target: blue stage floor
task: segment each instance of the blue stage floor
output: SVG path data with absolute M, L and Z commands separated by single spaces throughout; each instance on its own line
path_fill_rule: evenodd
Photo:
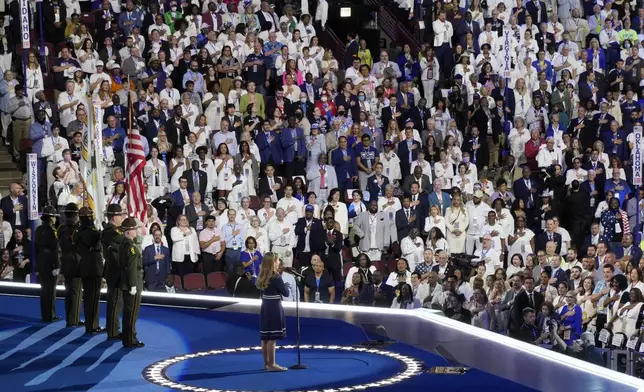
M 90 391 L 155 392 L 174 389 L 155 385 L 142 377 L 145 368 L 174 357 L 214 350 L 229 350 L 225 352 L 189 358 L 166 366 L 162 374 L 171 381 L 192 386 L 201 391 L 215 390 L 270 391 L 341 389 L 353 386 L 364 386 L 396 375 L 410 367 L 394 356 L 355 351 L 331 346 L 349 347 L 365 339 L 360 328 L 339 321 L 311 319 L 302 319 L 302 343 L 317 346 L 302 352 L 302 360 L 311 369 L 281 373 L 264 373 L 261 352 L 253 350 L 234 350 L 240 348 L 251 348 L 259 345 L 257 315 L 188 309 L 143 306 L 137 326 L 139 339 L 146 343 L 145 348 L 133 350 L 123 349 L 120 341 L 106 341 L 106 335 L 85 336 L 83 328 L 67 329 L 62 321 L 47 325 L 40 324 L 38 298 L 32 298 L 0 295 L 0 390 L 8 392 Z M 423 373 L 393 384 L 376 387 L 358 388 L 354 390 L 403 391 L 532 391 L 522 386 L 477 370 L 461 376 L 442 376 Z M 383 350 L 421 362 L 425 368 L 448 365 L 443 358 L 403 344 L 394 344 Z M 291 348 L 277 350 L 278 363 L 288 366 L 296 362 L 296 351 Z M 292 346 L 295 342 L 295 320 L 288 319 L 287 324 L 289 336 L 279 344 Z M 58 300 L 58 314 L 63 316 L 63 303 Z

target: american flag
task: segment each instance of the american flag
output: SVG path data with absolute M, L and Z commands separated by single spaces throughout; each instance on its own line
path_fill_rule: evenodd
M 135 126 L 131 131 L 128 137 L 127 150 L 127 168 L 129 188 L 128 193 L 128 209 L 129 215 L 136 218 L 145 225 L 147 221 L 147 202 L 145 196 L 145 192 L 143 174 L 143 170 L 146 163 L 143 145 L 139 131 Z

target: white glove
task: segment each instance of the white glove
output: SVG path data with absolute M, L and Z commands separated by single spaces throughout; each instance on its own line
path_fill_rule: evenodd
M 133 287 L 130 288 L 129 294 L 132 295 L 136 295 L 137 291 L 137 288 L 133 286 Z
M 54 276 L 58 276 L 59 274 L 59 269 L 55 269 L 52 271 L 52 275 Z

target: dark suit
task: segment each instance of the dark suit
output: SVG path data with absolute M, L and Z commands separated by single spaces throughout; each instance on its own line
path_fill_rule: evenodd
M 353 149 L 349 148 L 346 149 L 346 156 L 350 157 L 351 159 L 347 161 L 343 159 L 345 155 L 341 149 L 339 148 L 333 150 L 331 156 L 331 165 L 335 168 L 338 185 L 341 190 L 351 189 L 353 186 L 351 178 L 357 176 L 357 170 L 355 154 Z
M 550 33 L 548 33 L 544 34 L 540 32 L 535 35 L 535 37 L 540 51 L 547 51 L 548 48 L 555 48 L 555 38 L 554 34 Z M 546 44 L 545 40 L 547 39 L 551 41 L 550 42 Z
M 184 208 L 186 205 L 183 197 L 180 190 L 175 190 L 177 191 L 172 192 L 171 196 L 173 203 L 168 212 L 170 218 L 170 222 L 176 222 L 176 220 L 183 212 Z M 188 195 L 191 200 L 192 198 L 192 192 L 188 191 Z M 173 227 L 175 225 L 170 225 Z
M 381 175 L 383 181 L 381 186 L 379 183 L 375 174 L 367 178 L 367 186 L 366 190 L 369 192 L 371 200 L 375 198 L 380 195 L 384 196 L 385 192 L 384 191 L 386 186 L 390 183 L 389 179 L 385 176 Z
M 128 115 L 129 113 L 127 107 L 123 105 L 119 105 L 119 113 L 117 113 L 115 105 L 113 105 L 105 109 L 103 120 L 107 125 L 108 116 L 113 116 L 117 119 L 118 123 L 117 124 L 117 128 L 120 127 L 124 129 L 129 128 L 129 119 Z
M 107 285 L 107 305 L 106 326 L 108 337 L 110 338 L 118 336 L 120 328 L 119 319 L 119 311 L 122 307 L 122 299 L 120 285 L 121 272 L 118 257 L 118 248 L 125 237 L 117 228 L 113 223 L 103 224 L 103 230 L 101 236 L 102 248 L 105 265 L 103 275 Z
M 541 250 L 545 251 L 547 242 L 551 241 L 550 240 L 548 235 L 545 231 L 536 236 L 535 241 L 535 252 Z M 561 250 L 562 240 L 562 236 L 555 232 L 552 235 L 552 241 L 554 241 L 556 245 L 555 254 L 559 254 Z
M 592 87 L 597 88 L 597 92 L 593 93 L 589 84 L 586 80 L 585 82 L 579 83 L 579 97 L 581 101 L 588 101 L 592 99 L 595 102 L 601 102 L 601 97 L 603 97 L 603 92 L 601 87 L 598 83 L 594 83 Z
M 198 171 L 198 182 L 199 188 L 195 190 L 194 177 L 194 171 L 191 169 L 183 172 L 182 176 L 186 178 L 188 182 L 187 189 L 190 194 L 191 194 L 197 191 L 202 195 L 202 199 L 206 196 L 206 192 L 207 184 L 208 180 L 207 173 L 201 170 Z
M 259 186 L 258 184 L 259 192 L 259 197 L 270 196 L 272 193 L 269 183 L 268 179 L 265 175 L 259 179 Z M 281 177 L 273 176 L 274 184 L 280 184 L 280 189 L 275 192 L 278 200 L 284 197 L 284 185 L 283 181 Z
M 335 282 L 342 282 L 342 257 L 341 255 L 343 243 L 343 236 L 341 232 L 333 229 L 330 236 L 328 230 L 324 229 L 323 235 L 324 239 L 325 250 L 321 256 L 325 263 L 325 267 L 333 278 Z
M 298 219 L 298 220 L 295 226 L 295 233 L 298 237 L 296 251 L 297 249 L 300 266 L 309 266 L 313 252 L 320 254 L 326 249 L 325 240 L 325 232 L 321 220 L 316 218 L 312 218 L 308 235 L 309 247 L 309 251 L 305 252 L 306 247 L 307 229 L 308 223 L 305 217 Z
M 420 194 L 420 193 L 415 195 L 411 194 L 409 196 L 413 204 L 414 201 L 419 201 L 419 203 L 416 207 L 412 205 L 411 209 L 415 212 L 418 226 L 422 230 L 425 224 L 425 220 L 428 216 L 430 207 L 428 195 Z M 399 242 L 403 238 L 398 237 Z
M 186 142 L 187 137 L 190 132 L 189 124 L 187 122 L 183 117 L 178 122 L 175 117 L 174 117 L 166 121 L 166 133 L 168 142 L 175 146 L 179 146 L 183 147 Z
M 635 267 L 637 267 L 641 258 L 642 258 L 643 252 L 638 246 L 632 244 L 630 252 L 631 259 L 630 263 Z M 621 245 L 611 250 L 614 252 L 617 259 L 621 259 L 625 256 L 624 247 Z
M 347 46 L 346 48 L 344 62 L 344 68 L 347 69 L 353 66 L 353 61 L 355 57 L 356 59 L 359 49 L 359 47 L 358 43 L 354 40 L 352 40 Z
M 27 198 L 24 196 L 19 196 L 17 200 L 18 204 L 22 205 L 22 210 L 18 211 L 14 211 L 14 204 L 10 195 L 3 197 L 0 201 L 0 207 L 3 212 L 4 220 L 11 224 L 12 228 L 14 229 L 18 228 L 22 229 L 26 229 L 28 226 L 27 211 L 28 207 L 27 202 Z M 16 213 L 19 217 L 22 224 L 16 227 Z M 8 242 L 9 238 L 4 240 Z
M 411 174 L 404 177 L 403 185 L 402 189 L 405 195 L 411 195 L 411 186 L 413 182 L 418 182 L 418 179 L 412 174 Z M 419 192 L 423 194 L 430 194 L 431 184 L 428 176 L 422 173 L 421 178 L 422 186 Z
M 359 303 L 363 305 L 367 305 L 377 307 L 389 308 L 390 307 L 395 296 L 394 289 L 393 287 L 389 286 L 383 282 L 377 287 L 371 284 L 364 286 L 358 297 L 359 299 Z M 378 294 L 377 296 L 374 294 Z
M 110 61 L 109 54 L 107 50 L 108 49 L 104 47 L 98 52 L 99 54 L 99 59 L 105 63 L 103 64 L 107 64 L 108 61 Z M 112 49 L 112 56 L 116 56 L 116 62 L 120 64 L 121 62 L 121 58 L 119 52 L 119 51 L 113 44 Z
M 533 308 L 536 312 L 540 312 L 541 307 L 544 301 L 543 295 L 539 292 L 533 291 L 533 304 L 531 304 L 527 293 L 524 289 L 520 293 L 515 296 L 514 303 L 513 307 L 515 315 L 515 319 L 519 325 L 514 326 L 514 333 L 518 333 L 518 329 L 523 322 L 523 317 L 522 313 L 523 309 L 529 307 Z
M 558 268 L 555 272 L 553 268 L 553 273 L 551 277 L 551 278 L 555 278 L 556 282 L 552 284 L 555 288 L 556 287 L 561 283 L 563 282 L 568 283 L 568 276 L 566 272 L 562 268 Z
M 584 150 L 592 148 L 592 146 L 596 138 L 596 130 L 594 122 L 586 119 L 575 118 L 571 120 L 569 125 L 567 131 L 573 138 L 578 138 L 580 141 Z M 574 128 L 581 124 L 581 123 L 585 124 L 583 128 L 576 129 Z
M 402 208 L 396 212 L 395 217 L 395 222 L 397 230 L 398 239 L 401 240 L 409 235 L 409 231 L 413 228 L 419 229 L 419 234 L 422 229 L 419 223 L 422 217 L 418 215 L 416 211 L 410 208 L 409 211 L 409 220 L 407 217 L 407 213 L 405 209 L 406 208 Z M 411 221 L 411 217 L 415 217 L 415 220 Z
M 44 223 L 35 230 L 35 253 L 37 264 L 38 277 L 41 285 L 40 301 L 41 319 L 44 322 L 53 322 L 56 318 L 55 306 L 56 296 L 56 278 L 53 274 L 54 270 L 59 270 L 60 266 L 60 261 L 58 255 L 58 238 L 54 229 L 48 224 Z
M 469 135 L 467 136 L 463 142 L 462 148 L 462 152 L 468 152 L 470 155 L 470 161 L 476 166 L 478 170 L 482 170 L 485 165 L 488 156 L 488 151 L 487 144 L 483 138 L 479 137 L 475 139 Z M 476 144 L 480 147 L 474 151 L 473 147 Z
M 157 137 L 158 135 L 158 128 L 154 120 L 150 118 L 150 121 L 145 125 L 144 134 L 148 141 L 148 146 L 152 146 L 154 143 L 153 139 Z M 159 126 L 163 125 L 165 124 L 165 120 L 160 119 L 159 122 Z
M 197 224 L 199 217 L 193 204 L 192 203 L 185 206 L 185 214 L 190 226 L 196 230 L 197 230 Z M 201 205 L 201 211 L 205 212 L 204 218 L 210 214 L 210 210 L 206 204 L 202 202 Z M 205 227 L 205 218 L 203 227 Z
M 526 4 L 526 9 L 529 15 L 531 16 L 533 24 L 538 26 L 542 23 L 547 23 L 548 16 L 546 6 L 544 2 L 540 1 L 537 2 L 531 1 Z M 539 10 L 541 11 L 539 15 Z M 539 19 L 538 17 L 542 17 Z
M 462 20 L 454 26 L 454 35 L 456 38 L 458 43 L 464 46 L 465 44 L 466 33 L 471 32 L 475 38 L 474 41 L 478 44 L 478 36 L 480 35 L 481 31 L 479 23 L 475 21 L 468 22 L 464 19 L 460 19 Z
M 404 177 L 410 174 L 411 161 L 412 162 L 418 159 L 418 153 L 421 149 L 421 145 L 416 141 L 412 139 L 412 144 L 416 147 L 410 151 L 408 144 L 406 140 L 404 140 L 398 143 L 397 154 L 400 160 L 400 165 L 401 173 Z M 411 151 L 411 160 L 410 157 L 410 153 Z
M 533 178 L 529 179 L 530 183 L 530 187 L 537 189 L 537 192 L 533 194 L 530 190 L 526 184 L 526 180 L 522 177 L 514 182 L 512 187 L 515 198 L 523 200 L 527 208 L 529 202 L 536 203 L 538 198 L 538 192 L 540 188 L 538 181 Z
M 409 118 L 413 121 L 415 129 L 420 130 L 424 130 L 427 119 L 431 118 L 430 111 L 426 109 L 421 109 L 417 106 L 415 106 L 410 109 L 409 114 Z
M 144 281 L 146 290 L 157 291 L 164 288 L 166 277 L 170 274 L 171 268 L 171 259 L 170 250 L 166 247 L 160 244 L 160 252 L 165 258 L 158 260 L 154 259 L 157 253 L 156 248 L 157 244 L 153 244 L 146 247 L 143 251 L 143 264 L 145 275 Z
M 391 106 L 382 108 L 381 113 L 381 119 L 384 127 L 388 126 L 389 122 L 394 118 L 393 112 Z M 406 119 L 402 113 L 399 117 L 395 118 L 398 124 L 399 128 L 404 128 L 404 122 Z M 401 113 L 401 109 L 398 104 L 396 107 L 396 113 Z

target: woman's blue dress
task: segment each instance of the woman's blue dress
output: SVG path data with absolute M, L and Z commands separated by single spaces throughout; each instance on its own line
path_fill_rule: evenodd
M 281 276 L 277 275 L 271 279 L 267 288 L 261 292 L 262 302 L 260 312 L 260 333 L 261 339 L 266 341 L 283 339 L 286 335 L 285 318 L 282 303 L 282 297 L 289 297 L 289 291 L 282 280 Z

